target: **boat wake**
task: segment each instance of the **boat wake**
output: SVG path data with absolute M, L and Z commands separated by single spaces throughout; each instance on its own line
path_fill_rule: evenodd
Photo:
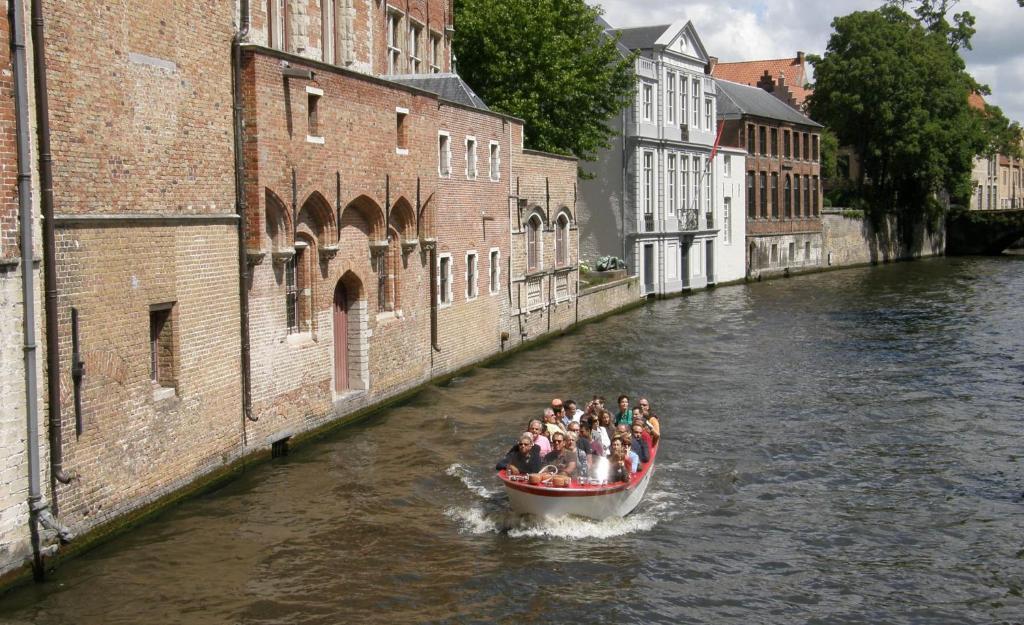
M 445 471 L 446 475 L 457 478 L 463 483 L 465 487 L 478 496 L 485 499 L 493 497 L 501 493 L 499 488 L 490 489 L 481 482 L 479 478 L 472 473 L 468 467 L 459 463 L 456 463 L 449 466 Z

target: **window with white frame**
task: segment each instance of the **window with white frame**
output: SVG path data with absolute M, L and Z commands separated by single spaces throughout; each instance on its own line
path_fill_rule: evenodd
M 691 160 L 692 188 L 692 195 L 690 199 L 691 204 L 694 211 L 697 212 L 700 210 L 700 202 L 701 198 L 700 193 L 701 174 L 700 167 L 701 157 L 697 155 L 694 155 Z
M 695 78 L 691 80 L 692 119 L 692 123 L 695 128 L 699 128 L 700 115 L 701 83 L 699 79 Z
M 471 251 L 466 253 L 466 273 L 465 277 L 466 285 L 466 299 L 469 300 L 476 298 L 478 294 L 478 256 L 476 251 Z
M 732 204 L 731 197 L 725 197 L 723 201 L 723 240 L 725 245 L 730 245 L 732 241 L 731 231 L 732 223 Z
M 668 124 L 675 124 L 676 93 L 676 74 L 673 72 L 668 72 L 666 78 L 666 119 Z
M 398 74 L 400 71 L 400 66 L 402 51 L 400 47 L 402 35 L 401 25 L 402 19 L 402 14 L 394 11 L 389 11 L 387 17 L 387 28 L 388 74 Z
M 723 175 L 726 177 L 731 177 L 732 173 L 731 155 L 725 154 L 723 157 Z
M 489 145 L 489 162 L 490 180 L 497 181 L 500 179 L 500 147 L 499 143 L 491 141 Z
M 679 189 L 680 203 L 679 201 L 680 211 L 685 211 L 689 208 L 687 203 L 689 194 L 688 190 L 689 180 L 688 166 L 689 160 L 689 155 L 680 154 L 679 170 L 680 180 Z
M 569 265 L 568 256 L 568 235 L 569 225 L 567 216 L 563 214 L 558 217 L 556 222 L 555 241 L 555 258 L 556 266 L 563 267 Z
M 450 135 L 446 132 L 440 131 L 438 137 L 438 171 L 440 176 L 446 178 L 450 176 L 451 170 L 451 154 Z
M 430 38 L 430 55 L 429 60 L 431 73 L 440 73 L 442 70 L 441 66 L 442 50 L 442 41 L 440 35 L 431 33 Z
M 420 47 L 422 36 L 422 25 L 421 25 L 409 19 L 409 33 L 408 37 L 409 45 L 408 53 L 409 61 L 409 72 L 415 74 L 421 73 L 421 60 Z
M 710 131 L 713 127 L 713 100 L 710 98 L 705 98 L 705 128 Z
M 674 153 L 667 155 L 667 170 L 666 179 L 668 197 L 666 207 L 666 211 L 668 215 L 674 215 L 677 202 L 677 189 L 676 185 L 677 175 L 677 157 Z
M 538 270 L 541 266 L 541 243 L 540 239 L 541 231 L 541 220 L 537 215 L 533 215 L 529 220 L 526 228 L 527 240 L 527 271 L 532 272 Z
M 689 81 L 685 74 L 681 74 L 679 82 L 679 121 L 681 125 L 686 125 L 688 119 L 687 115 L 688 107 L 688 87 Z
M 500 289 L 500 250 L 496 248 L 491 248 L 489 260 L 489 273 L 490 281 L 489 290 L 492 295 L 498 293 Z
M 646 121 L 651 121 L 653 117 L 653 86 L 645 83 L 642 88 L 642 109 L 643 119 Z
M 476 142 L 475 137 L 467 137 L 465 142 L 466 152 L 466 177 L 469 179 L 476 179 L 477 175 Z
M 282 0 L 266 0 L 266 6 L 268 25 L 268 47 L 284 50 L 283 41 L 283 13 Z
M 652 152 L 643 152 L 643 180 L 644 212 L 648 215 L 653 215 L 654 199 L 654 175 L 653 166 L 654 156 Z
M 705 212 L 709 214 L 712 212 L 712 183 L 711 185 L 713 163 L 711 159 L 707 158 L 705 162 L 707 171 L 703 175 L 703 195 Z
M 441 306 L 449 306 L 452 302 L 452 260 L 450 254 L 443 254 L 438 257 L 438 301 Z

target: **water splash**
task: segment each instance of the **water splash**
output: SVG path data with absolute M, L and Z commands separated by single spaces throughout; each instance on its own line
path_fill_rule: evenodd
M 457 477 L 466 487 L 466 488 L 479 497 L 484 499 L 488 499 L 500 494 L 500 490 L 491 489 L 484 485 L 478 477 L 474 475 L 468 467 L 459 463 L 454 463 L 445 470 L 445 474 L 451 477 Z
M 597 538 L 601 539 L 652 530 L 659 522 L 658 516 L 650 512 L 638 512 L 625 517 L 615 517 L 599 521 L 575 516 L 555 517 L 534 517 L 530 515 L 521 515 L 506 509 L 490 509 L 486 506 L 451 506 L 445 509 L 445 515 L 457 524 L 461 533 L 477 535 L 490 534 L 504 534 L 513 538 L 544 538 L 573 541 Z M 508 505 L 504 502 L 495 502 L 499 505 Z

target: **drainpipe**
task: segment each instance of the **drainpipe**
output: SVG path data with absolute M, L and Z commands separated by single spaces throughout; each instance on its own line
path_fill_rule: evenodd
M 51 485 L 56 493 L 56 482 L 67 485 L 74 476 L 63 469 L 62 424 L 60 398 L 58 308 L 57 295 L 52 155 L 50 143 L 50 134 L 42 0 L 31 0 L 33 60 L 38 136 L 44 257 L 43 262 L 45 299 L 45 336 L 47 352 L 47 373 Z M 53 507 L 55 512 L 57 505 L 54 497 Z
M 241 357 L 240 365 L 242 388 L 243 438 L 245 434 L 245 421 L 258 421 L 259 417 L 252 414 L 251 371 L 251 360 L 249 322 L 248 284 L 250 277 L 248 259 L 246 248 L 247 238 L 246 216 L 247 208 L 244 186 L 243 125 L 243 108 L 241 90 L 242 69 L 241 54 L 241 43 L 248 36 L 250 28 L 249 0 L 240 0 L 240 27 L 232 41 L 232 90 L 235 182 L 235 198 L 238 228 L 239 302 Z

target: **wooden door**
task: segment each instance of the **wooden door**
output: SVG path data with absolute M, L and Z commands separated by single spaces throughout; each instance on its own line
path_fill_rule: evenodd
M 335 380 L 335 391 L 341 393 L 349 388 L 348 373 L 348 303 L 346 290 L 340 280 L 335 289 L 333 307 L 334 358 Z

